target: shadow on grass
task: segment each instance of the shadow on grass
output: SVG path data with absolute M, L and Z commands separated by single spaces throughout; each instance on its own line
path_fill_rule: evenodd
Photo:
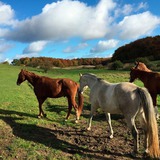
M 39 117 L 35 114 L 31 114 L 23 112 L 13 111 L 15 110 L 8 110 L 0 109 L 0 115 L 9 116 L 13 115 L 17 115 L 21 117 L 23 116 L 28 117 L 35 118 Z M 13 108 L 14 108 L 14 107 L 13 106 Z
M 95 159 L 108 160 L 112 158 L 106 158 L 102 155 L 106 154 L 110 155 L 128 157 L 128 154 L 124 155 L 123 153 L 123 155 L 119 153 L 112 153 L 110 154 L 103 151 L 98 151 L 100 150 L 95 151 L 88 148 L 85 148 L 77 144 L 71 143 L 70 140 L 71 137 L 69 136 L 74 136 L 75 134 L 76 133 L 71 133 L 66 139 L 66 136 L 63 140 L 62 138 L 60 139 L 58 135 L 62 135 L 65 133 L 64 132 L 63 128 L 58 129 L 53 127 L 53 129 L 46 128 L 32 124 L 21 123 L 15 122 L 18 120 L 24 119 L 22 118 L 13 117 L 14 114 L 21 116 L 35 117 L 35 116 L 30 114 L 14 111 L 0 109 L 0 119 L 1 119 L 9 125 L 12 129 L 15 136 L 25 140 L 33 142 L 42 144 L 53 149 L 61 151 L 65 153 L 76 154 L 76 153 L 81 155 L 87 157 L 92 158 L 90 159 Z M 79 131 L 82 136 L 88 136 L 83 134 L 83 131 Z
M 68 107 L 66 106 L 54 105 L 47 101 L 46 100 L 47 107 L 45 109 L 46 111 L 53 112 L 57 114 L 61 114 L 63 111 L 63 115 L 66 116 L 68 111 Z M 80 120 L 82 116 L 83 117 L 87 119 L 87 122 L 90 116 L 90 108 L 91 108 L 90 104 L 86 103 L 85 102 L 82 113 L 80 117 Z M 105 112 L 99 111 L 101 112 L 97 111 L 94 116 L 93 119 L 93 121 L 104 121 L 108 122 L 106 121 L 106 117 L 104 113 Z M 111 116 L 111 120 L 118 120 L 122 119 L 123 121 L 124 117 L 123 115 L 113 114 Z M 76 118 L 76 114 L 74 108 L 72 108 L 71 114 L 73 114 Z M 58 122 L 57 120 L 56 122 Z

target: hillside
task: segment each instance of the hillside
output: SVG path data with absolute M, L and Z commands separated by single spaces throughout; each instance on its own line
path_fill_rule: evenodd
M 131 42 L 131 43 L 121 47 L 116 50 L 115 51 L 112 57 L 112 61 L 119 60 L 124 63 L 127 62 L 131 62 L 140 57 L 146 57 L 151 61 L 159 60 L 160 58 L 160 36 L 156 36 L 154 37 L 148 37 Z
M 60 59 L 45 57 L 35 57 L 29 58 L 27 57 L 18 59 L 14 59 L 12 63 L 14 65 L 27 66 L 40 68 L 46 70 L 57 67 L 63 68 L 72 67 L 76 68 L 77 67 L 82 66 L 82 68 L 85 66 L 93 66 L 97 68 L 106 67 L 110 69 L 115 69 L 114 65 L 116 65 L 116 69 L 119 68 L 124 68 L 123 64 L 126 63 L 130 63 L 132 66 L 132 62 L 133 64 L 135 60 L 139 60 L 146 62 L 144 63 L 148 63 L 149 67 L 153 69 L 154 70 L 160 70 L 159 66 L 160 66 L 159 62 L 160 58 L 160 36 L 157 36 L 153 37 L 148 37 L 141 39 L 135 41 L 120 47 L 116 50 L 111 58 L 88 58 L 68 59 Z M 121 66 L 114 64 L 117 61 L 121 61 Z M 145 56 L 145 61 L 143 59 Z M 127 67 L 130 68 L 130 67 L 131 66 Z

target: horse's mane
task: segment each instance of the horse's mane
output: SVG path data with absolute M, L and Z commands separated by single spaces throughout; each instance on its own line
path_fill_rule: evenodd
M 26 73 L 29 75 L 31 75 L 37 78 L 40 77 L 42 77 L 32 72 L 25 70 L 23 70 L 25 74 Z
M 101 78 L 100 78 L 95 75 L 96 74 L 90 73 L 84 73 L 83 76 L 87 75 L 85 76 L 91 76 L 96 79 L 100 81 L 105 79 Z
M 158 72 L 154 72 L 153 70 L 153 72 L 149 72 L 147 71 L 134 68 L 130 69 L 132 70 L 140 73 L 145 73 L 149 75 L 151 75 L 155 74 L 159 75 L 159 73 Z

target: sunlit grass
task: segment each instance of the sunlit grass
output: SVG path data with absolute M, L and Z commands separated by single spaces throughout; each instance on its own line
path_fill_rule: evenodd
M 0 129 L 4 134 L 0 135 L 0 144 L 4 144 L 0 146 L 0 158 L 7 159 L 53 159 L 68 159 L 63 154 L 66 144 L 62 142 L 62 144 L 55 144 L 54 143 L 55 147 L 53 147 L 54 139 L 54 135 L 51 130 L 54 126 L 54 125 L 62 127 L 85 127 L 74 123 L 75 117 L 75 112 L 73 109 L 70 118 L 66 123 L 64 120 L 67 113 L 67 99 L 64 97 L 56 99 L 47 99 L 43 105 L 43 109 L 47 115 L 46 119 L 37 119 L 38 111 L 38 103 L 33 91 L 32 87 L 29 86 L 27 82 L 25 82 L 18 86 L 16 84 L 17 77 L 21 67 L 18 67 L 6 65 L 0 65 L 0 76 L 1 74 L 0 83 Z M 110 71 L 103 69 L 96 70 L 94 69 L 75 69 L 71 70 L 63 69 L 57 69 L 51 70 L 47 73 L 43 73 L 40 69 L 28 68 L 28 70 L 40 75 L 46 76 L 54 78 L 70 78 L 77 82 L 79 81 L 79 73 L 94 73 L 99 77 L 104 79 L 110 82 L 115 83 L 126 81 L 129 81 L 129 72 L 125 71 Z M 89 98 L 88 91 L 85 95 L 85 107 L 89 109 Z M 85 155 L 81 155 L 77 154 L 73 155 L 73 159 L 81 159 Z M 48 142 L 47 137 L 43 136 L 47 133 L 49 137 L 53 137 L 53 142 Z M 134 82 L 140 86 L 144 84 L 139 81 Z M 82 116 L 81 119 L 87 121 L 89 120 Z M 160 105 L 160 101 L 158 98 L 158 102 Z M 56 149 L 60 147 L 63 149 Z M 93 124 L 97 122 L 94 121 Z M 5 143 L 4 138 L 6 141 Z

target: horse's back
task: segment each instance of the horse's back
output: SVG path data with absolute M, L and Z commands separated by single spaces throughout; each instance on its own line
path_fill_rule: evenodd
M 128 114 L 131 110 L 132 113 L 136 112 L 138 107 L 139 107 L 140 103 L 140 98 L 137 93 L 137 88 L 138 88 L 135 84 L 128 82 L 123 82 L 118 84 L 117 85 L 115 90 L 115 94 L 117 99 L 117 103 L 119 107 L 123 114 L 127 113 L 128 111 Z
M 36 95 L 43 96 L 43 95 L 47 97 L 53 98 L 57 98 L 62 96 L 66 96 L 71 93 L 74 88 L 78 89 L 77 88 L 77 83 L 71 80 L 72 79 L 64 78 L 59 78 L 55 79 L 47 77 L 41 77 L 37 82 L 37 83 L 34 90 L 35 90 Z
M 145 72 L 145 77 L 146 75 L 145 81 L 143 81 L 145 87 L 149 89 L 148 90 L 152 93 L 160 93 L 160 73 L 156 72 Z
M 124 114 L 124 112 L 128 110 L 128 107 L 131 108 L 136 104 L 138 105 L 139 103 L 139 98 L 138 100 L 136 96 L 137 96 L 136 92 L 137 86 L 134 84 L 128 82 L 116 83 L 108 83 L 104 81 L 99 82 L 101 83 L 95 84 L 95 85 L 91 91 L 90 96 L 90 100 L 92 104 L 98 105 L 106 112 L 108 112 L 114 114 Z

